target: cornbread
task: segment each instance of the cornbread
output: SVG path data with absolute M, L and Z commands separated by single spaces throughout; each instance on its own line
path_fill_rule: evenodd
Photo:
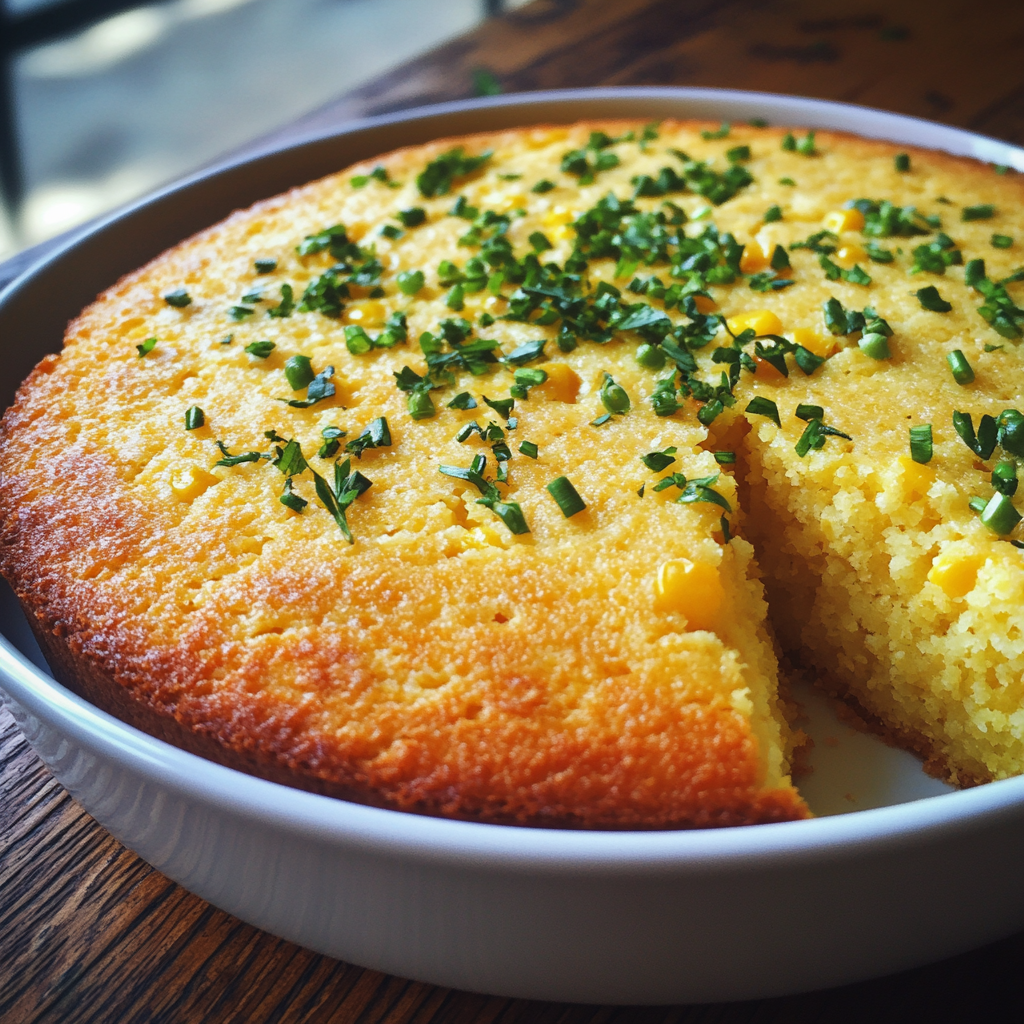
M 1024 769 L 1020 608 L 1024 578 L 1016 528 L 1016 460 L 1024 455 L 1019 339 L 1024 316 L 1011 299 L 1023 231 L 1020 178 L 965 159 L 824 132 L 686 122 L 612 122 L 481 135 L 398 151 L 241 211 L 121 280 L 69 326 L 63 353 L 39 364 L 4 417 L 0 453 L 0 568 L 16 589 L 58 678 L 111 712 L 183 747 L 269 779 L 379 806 L 486 821 L 588 828 L 706 827 L 794 819 L 809 813 L 789 778 L 796 734 L 779 691 L 778 646 L 953 781 L 969 785 Z

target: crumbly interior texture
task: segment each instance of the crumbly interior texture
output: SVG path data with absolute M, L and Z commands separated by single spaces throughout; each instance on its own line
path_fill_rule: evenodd
M 400 151 L 244 210 L 120 281 L 70 326 L 63 353 L 40 364 L 5 417 L 0 458 L 1 562 L 41 635 L 56 636 L 85 674 L 98 674 L 151 713 L 216 743 L 228 763 L 388 807 L 491 821 L 590 827 L 673 827 L 741 824 L 806 816 L 788 773 L 794 738 L 785 721 L 767 605 L 781 644 L 962 784 L 1017 774 L 1023 765 L 1021 551 L 985 526 L 967 502 L 993 493 L 989 478 L 1002 448 L 982 459 L 952 429 L 952 411 L 994 415 L 1021 406 L 1019 349 L 976 313 L 984 298 L 964 278 L 964 262 L 982 257 L 992 282 L 1012 272 L 1020 247 L 993 248 L 992 233 L 1023 237 L 1020 180 L 966 160 L 910 149 L 910 170 L 896 169 L 899 147 L 826 133 L 790 144 L 783 129 L 664 122 L 655 131 L 619 121 L 479 136 Z M 913 236 L 867 238 L 846 204 L 867 196 L 938 217 L 964 261 L 910 275 L 916 246 L 936 241 L 934 220 Z M 886 359 L 864 353 L 856 329 L 837 335 L 822 316 L 831 297 L 849 311 L 872 307 L 891 329 Z M 456 146 L 487 159 L 434 193 L 423 169 Z M 373 485 L 357 496 L 339 485 L 351 545 L 323 496 L 345 459 Z M 541 282 L 466 263 L 494 250 L 503 237 L 517 266 L 557 264 Z M 839 430 L 800 455 L 798 404 L 821 406 L 814 422 Z M 710 223 L 718 234 L 707 261 L 686 264 L 663 237 L 706 238 Z M 909 458 L 908 427 L 932 423 L 934 445 L 927 465 Z M 546 485 L 568 477 L 587 507 L 567 518 Z M 335 390 L 313 402 L 319 386 L 285 371 L 298 355 Z M 340 255 L 342 293 L 333 310 L 316 298 Z M 345 449 L 377 420 L 385 417 L 388 443 Z M 958 385 L 945 360 L 960 348 L 976 378 Z M 952 309 L 925 310 L 916 291 L 934 284 Z M 818 356 L 806 374 L 789 354 L 764 351 L 780 345 Z M 457 352 L 483 338 L 498 342 L 488 356 L 466 359 Z M 580 226 L 597 206 L 610 227 L 596 238 Z M 438 468 L 468 469 L 476 455 L 487 459 L 479 476 L 463 480 Z M 836 228 L 813 248 L 791 247 L 823 229 Z M 963 209 L 989 204 L 992 213 L 962 221 Z M 890 251 L 890 263 L 872 261 L 868 243 Z M 341 224 L 333 255 L 323 230 Z M 576 285 L 558 276 L 576 259 Z

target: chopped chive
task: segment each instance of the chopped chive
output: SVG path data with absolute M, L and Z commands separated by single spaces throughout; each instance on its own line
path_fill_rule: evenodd
M 891 353 L 888 344 L 888 338 L 883 334 L 875 332 L 863 334 L 858 343 L 859 348 L 869 357 L 876 360 L 884 360 L 890 358 Z
M 660 370 L 665 366 L 666 358 L 663 350 L 658 346 L 645 343 L 640 345 L 635 354 L 636 363 L 649 369 Z
M 956 349 L 947 354 L 946 359 L 956 383 L 963 387 L 975 381 L 975 373 L 961 350 Z
M 555 183 L 547 179 L 541 179 L 531 188 L 531 192 L 538 194 L 542 194 L 550 191 L 557 187 Z
M 731 465 L 736 463 L 736 456 L 735 452 L 725 451 L 717 451 L 713 453 L 717 463 L 721 465 Z
M 746 408 L 745 412 L 763 416 L 773 421 L 777 426 L 781 427 L 781 423 L 777 405 L 774 401 L 759 396 L 752 399 Z
M 796 182 L 792 178 L 788 177 L 783 177 L 778 180 L 778 184 L 792 187 L 796 186 Z
M 373 346 L 372 340 L 361 325 L 347 325 L 344 329 L 346 346 L 349 352 L 355 355 L 360 355 L 369 352 Z
M 612 419 L 612 415 L 609 413 L 604 413 L 596 418 L 594 421 L 591 421 L 590 425 L 596 427 L 604 425 Z
M 730 148 L 726 153 L 726 157 L 730 163 L 736 163 L 746 161 L 751 159 L 751 151 L 749 145 L 740 145 Z
M 287 381 L 293 391 L 298 391 L 308 386 L 315 376 L 309 357 L 304 355 L 296 355 L 289 358 L 285 364 L 284 371 Z
M 552 244 L 546 236 L 541 231 L 535 231 L 527 238 L 535 253 L 539 254 L 553 248 Z
M 897 172 L 906 172 L 910 170 L 911 163 L 909 155 L 906 153 L 899 153 L 894 158 L 894 164 Z
M 952 310 L 952 304 L 942 298 L 935 286 L 927 286 L 927 287 L 919 289 L 914 293 L 918 299 L 923 309 L 936 312 L 945 313 Z
M 409 296 L 414 295 L 424 286 L 425 280 L 425 276 L 421 270 L 410 270 L 401 272 L 397 275 L 396 282 L 400 291 L 404 294 Z
M 191 304 L 192 299 L 188 292 L 183 288 L 179 288 L 164 294 L 164 301 L 169 305 L 176 308 L 184 308 Z
M 154 348 L 158 340 L 156 337 L 150 337 L 142 343 L 135 346 L 138 352 L 139 358 L 142 358 L 149 354 Z
M 254 269 L 257 274 L 265 274 L 273 272 L 277 267 L 277 260 L 273 258 L 256 258 L 254 261 Z
M 991 477 L 991 482 L 996 491 L 1011 497 L 1016 493 L 1018 486 L 1015 463 L 1003 460 L 999 462 L 994 466 Z
M 257 341 L 245 346 L 244 352 L 256 357 L 263 359 L 267 358 L 276 347 L 275 343 L 271 341 Z
M 254 307 L 245 305 L 233 305 L 227 310 L 232 320 L 240 321 L 253 314 L 255 311 Z
M 1013 246 L 1014 242 L 1013 238 L 1011 236 L 1000 234 L 993 234 L 991 237 L 990 242 L 993 247 L 1000 249 L 1007 249 Z
M 979 205 L 964 207 L 961 212 L 961 220 L 966 222 L 978 220 L 988 219 L 994 216 L 995 212 L 995 207 L 991 204 L 979 204 Z
M 413 228 L 422 225 L 426 219 L 426 211 L 422 208 L 416 207 L 398 211 L 397 217 L 404 227 L 409 228 Z
M 927 464 L 933 456 L 933 437 L 931 424 L 909 427 L 909 440 L 911 457 L 914 462 L 921 464 Z
M 558 505 L 565 518 L 570 518 L 587 507 L 585 503 L 571 482 L 564 475 L 554 480 L 545 487 Z
M 985 510 L 987 503 L 983 498 L 975 496 L 970 499 L 968 503 L 969 508 L 976 513 L 980 513 Z
M 197 406 L 192 406 L 186 410 L 184 418 L 185 424 L 185 429 L 191 431 L 204 426 L 205 422 L 205 416 L 203 410 Z
M 539 449 L 536 443 L 528 441 L 523 441 L 518 449 L 521 454 L 533 459 L 537 459 L 539 455 Z
M 625 389 L 618 385 L 610 375 L 606 373 L 599 394 L 601 401 L 608 413 L 618 415 L 628 413 L 631 407 L 631 401 Z
M 981 512 L 979 517 L 981 523 L 994 533 L 1000 536 L 1005 536 L 1011 533 L 1022 519 L 1021 515 L 1014 506 L 1010 497 L 997 491 L 992 497 Z
M 781 221 L 783 217 L 782 209 L 777 203 L 768 208 L 763 216 L 764 223 L 771 223 Z

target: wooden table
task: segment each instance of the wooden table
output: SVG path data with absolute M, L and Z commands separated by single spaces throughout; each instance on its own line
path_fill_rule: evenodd
M 168 881 L 105 833 L 51 778 L 23 740 L 6 711 L 0 710 L 0 1022 L 188 1022 L 418 1024 L 545 1022 L 876 1022 L 1024 1020 L 1024 933 L 946 962 L 873 982 L 808 995 L 711 1007 L 611 1008 L 533 1003 L 461 993 L 389 977 L 308 952 L 239 922 Z M 487 69 L 507 91 L 607 84 L 679 84 L 759 89 L 855 102 L 951 123 L 1024 144 L 1024 5 L 1018 0 L 927 0 L 832 0 L 538 0 L 333 102 L 272 136 L 280 140 L 362 115 L 472 95 L 474 69 Z M 46 244 L 0 267 L 0 285 L 48 248 Z

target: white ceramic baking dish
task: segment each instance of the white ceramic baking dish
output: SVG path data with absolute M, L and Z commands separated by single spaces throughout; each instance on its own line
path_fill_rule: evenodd
M 447 821 L 356 805 L 280 786 L 204 761 L 135 730 L 84 702 L 51 679 L 9 591 L 0 610 L 0 683 L 21 729 L 57 778 L 104 827 L 155 867 L 212 903 L 268 931 L 353 963 L 437 984 L 508 996 L 601 1003 L 651 1004 L 750 998 L 841 984 L 917 965 L 1003 936 L 1024 927 L 1024 777 L 954 793 L 925 778 L 914 759 L 843 729 L 819 702 L 816 728 L 841 737 L 840 754 L 829 753 L 805 788 L 812 805 L 828 813 L 840 806 L 873 808 L 801 822 L 719 830 L 646 833 L 543 830 Z M 180 239 L 249 203 L 391 148 L 474 131 L 601 117 L 697 116 L 736 122 L 758 116 L 777 124 L 836 129 L 964 154 L 1024 170 L 1024 152 L 1004 143 L 924 121 L 847 105 L 765 94 L 674 88 L 634 88 L 540 93 L 448 104 L 356 123 L 344 131 L 222 165 L 163 190 L 93 227 L 31 270 L 0 296 L 0 398 L 4 405 L 41 355 L 59 350 L 65 323 L 103 288 Z

